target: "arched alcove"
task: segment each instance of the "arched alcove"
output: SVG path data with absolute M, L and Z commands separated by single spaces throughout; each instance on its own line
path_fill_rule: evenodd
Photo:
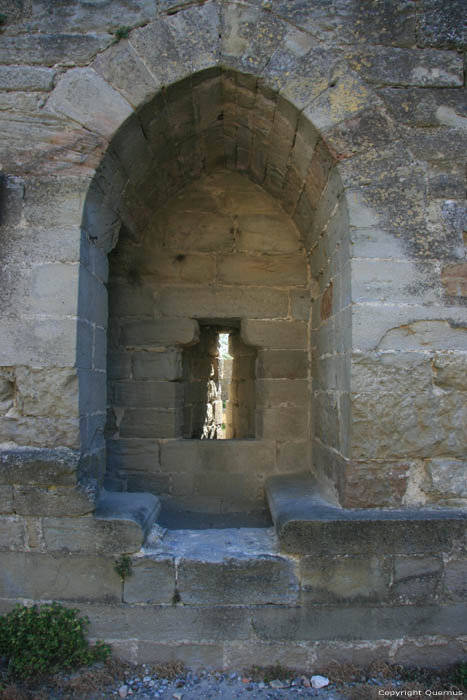
M 110 277 L 102 280 L 109 288 L 109 417 L 107 425 L 109 463 L 108 484 L 114 488 L 149 490 L 193 508 L 212 510 L 260 510 L 264 504 L 263 483 L 268 476 L 288 472 L 313 472 L 328 491 L 336 495 L 347 442 L 349 415 L 350 282 L 347 210 L 333 157 L 306 115 L 252 75 L 216 68 L 200 72 L 160 92 L 124 123 L 112 140 L 89 190 L 83 220 L 83 249 L 109 253 Z M 233 319 L 241 329 L 241 341 L 257 349 L 255 394 L 254 439 L 205 445 L 184 440 L 182 349 L 198 342 L 200 319 L 223 325 Z M 103 453 L 102 385 L 93 394 L 95 404 L 80 412 L 87 429 L 82 435 L 85 450 L 97 457 Z M 93 356 L 101 356 L 105 337 L 95 332 Z M 102 467 L 96 476 L 103 482 Z

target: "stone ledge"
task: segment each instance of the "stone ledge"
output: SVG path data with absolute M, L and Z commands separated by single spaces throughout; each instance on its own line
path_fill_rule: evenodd
M 159 500 L 155 495 L 147 493 L 135 493 L 102 491 L 99 497 L 96 509 L 94 513 L 94 517 L 99 520 L 107 520 L 128 521 L 139 526 L 142 532 L 144 538 L 156 520 L 160 511 L 161 505 Z
M 332 554 L 375 554 L 394 553 L 407 554 L 445 551 L 451 548 L 454 540 L 464 538 L 467 525 L 467 511 L 458 509 L 400 509 L 396 510 L 370 509 L 343 509 L 326 501 L 321 495 L 313 477 L 305 472 L 272 477 L 266 483 L 267 498 L 282 551 L 299 554 L 327 555 Z

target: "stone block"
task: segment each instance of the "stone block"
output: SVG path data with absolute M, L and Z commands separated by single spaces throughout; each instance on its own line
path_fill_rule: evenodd
M 165 644 L 154 641 L 139 640 L 137 644 L 137 653 L 134 663 L 147 663 L 168 664 L 176 662 L 181 662 L 191 669 L 222 668 L 224 661 L 224 646 L 222 642 L 217 644 L 201 643 L 181 643 Z
M 131 374 L 131 369 L 132 357 L 131 353 L 112 350 L 111 349 L 107 356 L 107 375 L 109 380 L 129 379 Z
M 350 71 L 338 78 L 334 85 L 325 90 L 304 110 L 304 114 L 318 130 L 326 131 L 342 121 L 353 117 L 367 107 L 375 106 L 376 98 L 357 74 Z
M 38 228 L 58 228 L 64 230 L 70 230 L 81 223 L 83 202 L 89 187 L 89 179 L 85 177 L 69 177 L 53 178 L 49 176 L 43 177 L 31 177 L 25 180 L 24 189 L 24 216 L 28 224 Z M 51 268 L 57 270 L 61 268 Z
M 113 568 L 114 560 L 101 556 L 70 554 L 9 553 L 3 552 L 2 557 L 4 568 L 0 583 L 0 596 L 11 598 L 25 598 L 34 600 L 115 602 L 121 599 L 121 582 Z
M 341 496 L 342 505 L 348 508 L 385 507 L 395 507 L 402 506 L 408 485 L 411 469 L 415 466 L 415 462 L 405 461 L 393 462 L 385 461 L 361 462 L 347 462 L 345 466 L 344 492 Z
M 238 216 L 238 232 L 236 236 L 237 249 L 244 252 L 283 253 L 287 254 L 297 253 L 300 249 L 300 238 L 298 230 L 288 216 L 276 214 L 246 214 Z
M 27 313 L 38 316 L 48 314 L 58 317 L 77 316 L 77 302 L 79 279 L 78 265 L 72 264 L 53 263 L 35 266 L 28 275 L 22 303 Z
M 455 52 L 424 49 L 426 50 L 406 48 L 379 48 L 357 53 L 350 61 L 351 64 L 366 81 L 380 85 L 392 85 L 426 87 L 459 87 L 462 83 L 463 66 L 459 56 Z
M 58 83 L 47 103 L 47 109 L 66 116 L 81 124 L 85 127 L 107 138 L 111 137 L 125 120 L 131 115 L 132 109 L 128 102 L 92 69 L 88 68 L 76 68 L 68 71 Z
M 78 517 L 46 517 L 42 518 L 44 541 L 48 552 L 60 552 L 85 553 L 105 555 L 134 552 L 141 548 L 143 534 L 140 527 L 134 522 L 127 520 L 101 520 L 90 515 Z
M 233 5 L 224 8 L 221 20 L 221 53 L 230 66 L 237 68 L 244 73 L 254 73 L 258 76 L 280 43 L 286 32 L 286 24 L 269 13 L 264 12 L 258 7 Z
M 467 594 L 467 558 L 452 558 L 445 563 L 444 590 L 445 592 L 451 600 L 464 601 Z
M 147 492 L 159 496 L 163 494 L 169 494 L 172 490 L 172 481 L 170 475 L 150 472 L 140 471 L 125 471 L 127 485 L 127 489 L 130 493 Z
M 26 529 L 24 518 L 14 515 L 10 516 L 2 516 L 0 519 L 0 551 L 10 550 L 15 551 L 21 550 L 25 547 Z
M 0 87 L 2 90 L 23 91 L 47 91 L 52 90 L 55 71 L 49 68 L 12 65 L 14 66 L 0 66 Z
M 465 611 L 465 606 L 459 604 L 449 605 L 403 606 L 397 607 L 341 607 L 337 608 L 327 607 L 320 609 L 312 606 L 299 609 L 287 607 L 281 608 L 272 606 L 254 610 L 252 617 L 252 624 L 259 639 L 272 641 L 281 640 L 285 641 L 344 640 L 360 640 L 399 639 L 412 634 L 415 628 L 419 635 L 443 635 L 448 630 L 451 637 L 462 633 Z
M 302 379 L 288 380 L 290 379 L 257 379 L 255 383 L 256 389 L 256 402 L 258 406 L 265 406 L 269 407 L 284 404 L 290 404 L 303 406 L 307 406 L 310 400 L 310 389 L 308 380 Z
M 289 442 L 285 441 L 278 445 L 276 459 L 276 470 L 280 473 L 307 471 L 311 463 L 311 447 L 309 441 L 303 441 Z
M 65 448 L 51 449 L 18 448 L 0 450 L 0 484 L 7 484 L 12 485 L 20 483 L 26 486 L 71 486 L 76 484 L 79 461 L 79 453 Z
M 394 575 L 391 588 L 393 596 L 399 601 L 411 603 L 435 600 L 435 597 L 439 590 L 443 568 L 443 563 L 440 557 L 400 557 L 395 557 L 394 566 Z
M 111 317 L 118 318 L 132 317 L 133 316 L 153 318 L 154 312 L 154 296 L 153 291 L 148 285 L 135 285 L 125 284 L 120 281 L 117 283 L 111 281 L 109 288 L 109 313 Z
M 0 486 L 0 514 L 13 514 L 13 486 Z
M 158 284 L 165 282 L 196 284 L 207 284 L 214 281 L 216 277 L 216 256 L 206 253 L 179 253 L 173 252 L 167 253 L 165 249 L 159 250 L 152 247 L 140 264 L 141 271 L 144 275 L 151 276 Z M 186 249 L 181 243 L 179 249 Z
M 158 307 L 161 313 L 173 316 L 191 316 L 201 318 L 235 318 L 246 316 L 253 318 L 286 318 L 288 314 L 288 295 L 286 291 L 261 287 L 252 287 L 239 288 L 232 293 L 232 286 L 214 286 L 200 289 L 177 286 L 168 289 L 164 287 L 159 294 Z
M 463 20 L 464 14 L 464 8 L 461 0 L 455 0 L 449 4 L 449 12 L 443 2 L 439 0 L 424 0 L 421 7 L 421 12 L 419 16 L 418 39 L 421 46 L 430 46 L 438 48 L 465 48 L 466 44 L 465 27 Z
M 2 46 L 0 50 L 0 63 L 5 64 L 41 64 L 45 66 L 51 66 L 66 60 L 72 55 L 76 64 L 85 64 L 95 55 L 109 45 L 111 40 L 108 34 L 100 34 L 61 33 L 22 34 L 3 37 Z
M 160 643 L 174 641 L 194 642 L 207 641 L 241 640 L 251 637 L 251 614 L 249 608 L 229 606 L 181 606 L 133 605 L 123 604 L 111 606 L 88 605 L 82 604 L 80 608 L 82 614 L 88 615 L 91 621 L 89 631 L 92 637 L 124 640 L 133 638 Z
M 187 7 L 183 11 L 171 14 L 167 18 L 167 26 L 175 41 L 182 63 L 190 63 L 193 74 L 204 69 L 212 68 L 218 63 L 220 48 L 220 10 L 216 5 L 211 4 L 200 7 Z
M 172 319 L 155 319 L 151 321 L 130 321 L 124 324 L 122 331 L 122 341 L 123 345 L 130 347 L 152 346 L 156 345 L 177 344 L 187 345 L 197 341 L 198 337 L 199 329 L 197 322 L 189 318 L 180 318 Z
M 150 99 L 161 86 L 142 61 L 131 44 L 127 42 L 119 42 L 97 57 L 91 67 L 105 80 L 123 95 L 127 101 L 136 108 Z
M 172 603 L 176 585 L 175 576 L 175 567 L 173 559 L 167 559 L 143 557 L 133 558 L 132 567 L 132 575 L 125 581 L 123 589 L 123 600 L 125 603 L 152 604 L 168 604 Z
M 289 642 L 286 646 L 280 643 L 268 642 L 260 640 L 246 640 L 239 642 L 234 641 L 225 643 L 225 664 L 230 668 L 237 669 L 250 668 L 254 665 L 263 667 L 279 664 L 283 668 L 288 668 L 292 670 L 311 671 L 309 646 L 299 643 Z
M 444 267 L 441 272 L 441 280 L 447 295 L 451 296 L 464 298 L 467 297 L 467 263 L 460 263 L 458 264 L 452 264 Z
M 227 284 L 244 284 L 275 286 L 284 286 L 288 285 L 301 286 L 306 285 L 306 261 L 304 257 L 297 255 L 245 255 L 235 254 L 223 256 L 219 261 L 218 266 L 219 280 Z
M 106 410 L 107 404 L 107 391 L 106 374 L 102 371 L 81 369 L 78 374 L 79 378 L 79 409 L 81 416 L 89 413 L 102 412 Z
M 465 657 L 465 651 L 462 644 L 450 637 L 446 638 L 439 638 L 431 640 L 423 639 L 424 640 L 411 639 L 402 641 L 397 647 L 395 654 L 392 658 L 393 663 L 410 666 L 422 666 L 433 668 L 448 666 L 463 661 Z
M 308 415 L 301 407 L 276 407 L 274 408 L 263 408 L 262 411 L 257 413 L 258 435 L 264 439 L 268 439 L 281 441 L 296 440 L 303 440 L 309 436 Z
M 260 379 L 285 379 L 294 380 L 307 378 L 309 361 L 307 353 L 299 350 L 267 350 L 258 352 L 257 375 Z
M 198 561 L 183 557 L 178 566 L 178 589 L 183 604 L 236 605 L 277 604 L 297 604 L 299 591 L 298 579 L 294 571 L 293 562 L 285 558 L 273 556 L 258 556 L 254 558 L 226 558 L 220 563 Z
M 307 323 L 300 321 L 267 321 L 247 319 L 242 319 L 241 334 L 245 343 L 252 345 L 270 349 L 305 349 L 307 342 Z
M 439 288 L 433 281 L 436 277 L 435 269 L 427 266 L 421 274 L 411 261 L 399 262 L 401 261 L 351 260 L 352 286 L 352 301 L 359 303 L 363 302 L 380 303 L 408 303 L 417 298 L 424 303 L 434 303 L 439 300 Z
M 425 462 L 429 483 L 423 487 L 432 500 L 445 501 L 460 499 L 467 499 L 466 468 L 466 462 L 462 460 L 437 458 L 439 459 L 430 459 Z
M 432 365 L 433 371 L 433 380 L 436 386 L 444 390 L 457 389 L 455 390 L 464 391 L 467 385 L 466 379 L 467 369 L 467 359 L 464 355 L 446 354 L 436 354 L 433 359 Z
M 274 463 L 274 444 L 270 442 L 257 440 L 185 440 L 169 441 L 161 443 L 161 469 L 169 472 L 201 470 L 209 473 L 225 469 L 226 474 L 256 471 L 265 473 L 272 471 Z
M 362 602 L 377 601 L 382 602 L 388 599 L 390 576 L 390 562 L 376 556 L 369 557 L 349 556 L 317 558 L 313 556 L 305 556 L 302 560 L 300 566 L 300 576 L 304 602 L 311 605 L 323 603 L 329 604 L 333 602 Z
M 103 328 L 107 328 L 108 312 L 108 297 L 107 290 L 103 283 L 93 275 L 81 264 L 79 272 L 78 311 L 79 318 L 86 320 L 91 323 L 94 323 Z
M 182 419 L 180 411 L 174 411 L 158 409 L 147 409 L 126 409 L 123 417 L 119 425 L 121 437 L 128 438 L 167 438 L 176 437 L 180 436 Z
M 161 408 L 168 409 L 183 405 L 183 384 L 176 382 L 143 380 L 141 381 L 132 380 L 123 382 L 114 382 L 112 386 L 111 395 L 111 401 L 113 406 L 118 406 L 138 408 Z
M 34 416 L 46 415 L 61 418 L 76 417 L 78 409 L 78 377 L 76 371 L 70 368 L 36 369 L 28 367 L 20 366 L 15 369 L 17 404 L 23 415 Z
M 149 472 L 155 472 L 159 467 L 159 458 L 160 446 L 158 441 L 153 439 L 143 439 L 134 438 L 130 439 L 107 440 L 107 455 L 108 463 L 112 471 L 125 470 Z
M 169 85 L 183 79 L 190 73 L 189 65 L 182 61 L 175 39 L 172 35 L 165 21 L 160 20 L 132 32 L 130 42 L 138 55 L 158 82 L 163 85 Z
M 221 212 L 215 211 L 197 211 L 196 220 L 193 216 L 193 211 L 187 210 L 182 201 L 179 206 L 175 206 L 166 211 L 162 212 L 158 220 L 157 225 L 165 247 L 170 250 L 189 252 L 209 252 L 220 251 L 231 252 L 234 243 L 232 217 Z
M 17 514 L 22 515 L 53 516 L 71 516 L 82 515 L 92 512 L 95 508 L 95 494 L 86 492 L 80 488 L 62 487 L 51 487 L 45 488 L 37 486 L 14 486 L 14 509 Z

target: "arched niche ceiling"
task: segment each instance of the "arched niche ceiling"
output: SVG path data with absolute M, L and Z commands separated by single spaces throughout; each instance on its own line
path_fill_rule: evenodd
M 83 228 L 88 237 L 108 253 L 115 245 L 122 226 L 137 241 L 159 208 L 188 183 L 202 175 L 223 168 L 243 172 L 275 198 L 293 219 L 301 232 L 306 250 L 312 250 L 322 232 L 323 218 L 329 217 L 342 191 L 332 156 L 316 130 L 303 113 L 251 75 L 215 68 L 198 73 L 163 90 L 124 123 L 112 140 L 92 183 L 85 206 Z

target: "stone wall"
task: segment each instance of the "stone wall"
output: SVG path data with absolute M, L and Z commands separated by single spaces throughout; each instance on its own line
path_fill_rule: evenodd
M 466 244 L 465 157 L 466 145 L 464 8 L 460 0 L 385 3 L 350 0 L 304 5 L 299 0 L 211 2 L 109 0 L 91 5 L 78 1 L 0 0 L 0 11 L 6 15 L 0 45 L 1 226 L 0 231 L 0 528 L 2 610 L 21 600 L 62 600 L 88 607 L 95 634 L 112 639 L 124 655 L 142 660 L 177 655 L 235 665 L 247 654 L 262 663 L 292 649 L 310 665 L 323 655 L 356 659 L 370 651 L 400 661 L 463 655 L 465 531 L 460 525 L 439 526 L 428 543 L 401 535 L 399 544 L 372 523 L 365 546 L 339 530 L 337 539 L 317 538 L 329 551 L 312 549 L 278 564 L 284 585 L 278 590 L 255 587 L 255 603 L 245 604 L 229 586 L 218 599 L 199 602 L 211 569 L 198 563 L 181 606 L 137 592 L 124 603 L 111 563 L 116 553 L 130 552 L 143 561 L 141 527 L 123 516 L 104 521 L 93 514 L 102 492 L 106 462 L 104 431 L 108 403 L 114 407 L 108 425 L 111 487 L 174 495 L 186 506 L 196 497 L 199 508 L 257 509 L 266 475 L 307 470 L 314 473 L 322 493 L 345 508 L 402 507 L 410 521 L 424 504 L 449 511 L 466 504 Z M 183 440 L 182 350 L 198 338 L 198 320 L 240 321 L 242 342 L 257 348 L 255 440 Z M 246 239 L 237 221 L 216 229 L 211 249 L 198 250 L 198 233 L 178 244 L 176 230 L 163 246 L 158 223 L 198 187 L 219 177 L 233 178 L 282 213 L 284 227 L 248 231 L 261 250 L 227 248 Z M 161 256 L 144 256 L 125 270 L 126 282 L 108 296 L 108 254 L 144 250 L 144 240 L 153 242 Z M 343 573 L 351 572 L 352 590 L 338 588 Z M 315 570 L 314 556 L 331 572 L 326 580 Z M 174 564 L 168 562 L 165 593 L 172 589 Z M 160 629 L 161 643 L 152 638 L 143 622 Z M 116 30 L 130 26 L 128 38 L 116 42 Z M 371 527 L 379 535 L 377 551 L 370 542 Z M 292 230 L 295 249 L 283 249 Z M 160 280 L 146 288 L 144 275 Z M 272 267 L 255 266 L 265 256 Z
M 110 470 L 126 476 L 129 490 L 153 490 L 159 496 L 198 510 L 260 510 L 264 508 L 263 480 L 278 470 L 309 468 L 309 306 L 293 307 L 296 296 L 309 297 L 308 265 L 300 235 L 293 221 L 273 199 L 246 177 L 223 170 L 197 180 L 157 210 L 140 236 L 123 236 L 109 258 L 109 386 L 108 457 Z M 191 440 L 186 444 L 176 444 L 183 438 L 203 438 L 209 380 L 218 381 L 216 323 L 218 329 L 233 327 L 229 342 L 233 360 L 227 438 L 256 438 L 243 465 L 234 455 L 239 445 L 202 446 Z M 177 358 L 178 372 L 167 373 L 167 366 Z M 198 459 L 200 449 L 204 455 L 213 452 L 212 460 Z

